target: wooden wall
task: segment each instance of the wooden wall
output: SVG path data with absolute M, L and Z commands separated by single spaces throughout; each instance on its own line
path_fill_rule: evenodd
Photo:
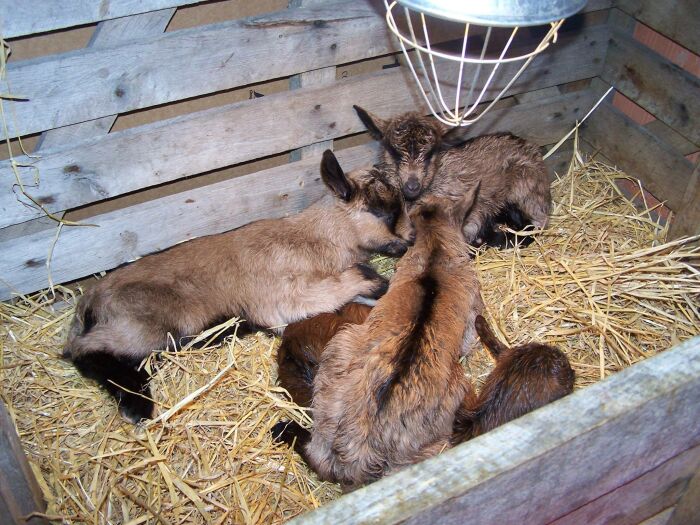
M 298 0 L 280 6 L 278 0 L 257 3 L 266 13 L 250 14 L 251 3 L 235 0 L 181 8 L 182 2 L 127 2 L 121 7 L 130 11 L 93 13 L 88 9 L 56 13 L 37 0 L 18 7 L 1 2 L 2 23 L 18 53 L 8 64 L 0 89 L 22 98 L 2 101 L 8 125 L 0 133 L 37 142 L 35 154 L 21 155 L 15 143 L 14 160 L 0 160 L 0 299 L 47 287 L 49 262 L 54 283 L 76 280 L 193 237 L 227 230 L 260 218 L 288 214 L 307 206 L 322 190 L 316 171 L 320 150 L 332 143 L 347 168 L 370 163 L 375 155 L 351 106 L 356 103 L 384 116 L 423 107 L 416 86 L 403 67 L 385 67 L 396 64 L 396 47 L 384 20 L 384 5 L 378 0 L 339 1 Z M 555 87 L 601 75 L 608 42 L 606 0 L 596 0 L 569 30 L 561 32 L 555 53 L 544 53 L 529 66 L 500 107 L 513 109 L 490 114 L 474 132 L 509 128 L 543 145 L 555 142 L 590 107 L 593 91 L 561 92 Z M 35 57 L 21 35 L 97 22 L 83 47 Z M 45 217 L 46 212 L 92 226 L 63 226 L 58 237 L 56 223 Z M 513 75 L 513 66 L 506 66 L 496 75 L 495 86 L 502 86 Z M 516 98 L 545 89 L 546 96 Z M 86 39 L 84 26 L 76 29 L 80 43 Z M 46 33 L 29 39 L 56 38 L 58 33 Z M 26 21 L 36 11 L 40 20 Z
M 700 154 L 700 76 L 700 50 L 697 27 L 700 23 L 700 13 L 694 0 L 681 0 L 670 5 L 648 0 L 636 1 L 618 0 L 610 16 L 611 38 L 601 79 L 604 84 L 612 86 L 629 101 L 626 105 L 638 106 L 625 114 L 623 105 L 606 104 L 592 116 L 584 134 L 585 138 L 628 173 L 639 178 L 650 192 L 663 201 L 675 212 L 671 232 L 672 236 L 700 234 Z M 641 111 L 651 118 L 641 120 L 634 115 Z M 666 52 L 674 47 L 677 53 Z

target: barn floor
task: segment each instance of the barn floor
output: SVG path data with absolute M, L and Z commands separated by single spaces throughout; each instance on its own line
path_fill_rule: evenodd
M 195 523 L 279 523 L 340 496 L 337 486 L 318 482 L 294 453 L 270 442 L 269 429 L 282 417 L 304 422 L 309 420 L 275 384 L 274 354 L 279 340 L 262 334 L 230 339 L 221 346 L 163 354 L 144 365 L 154 373 L 152 386 L 160 417 L 141 429 L 123 422 L 109 397 L 59 357 L 76 296 L 60 287 L 55 296 L 49 291 L 0 306 L 0 393 L 14 419 L 27 454 L 48 503 L 47 515 L 51 520 L 75 523 L 172 524 Z M 499 334 L 512 345 L 534 339 L 556 344 L 566 352 L 577 373 L 576 388 L 585 387 L 627 366 L 700 333 L 700 272 L 689 264 L 699 264 L 700 256 L 689 239 L 665 243 L 666 228 L 657 223 L 653 211 L 637 208 L 618 191 L 615 181 L 629 178 L 604 164 L 574 162 L 572 169 L 553 184 L 555 205 L 550 226 L 529 248 L 503 251 L 487 250 L 476 255 L 488 316 Z M 478 384 L 493 366 L 487 354 L 479 346 L 465 363 L 465 374 Z M 391 260 L 377 260 L 377 264 L 390 273 Z M 62 308 L 51 306 L 58 299 Z

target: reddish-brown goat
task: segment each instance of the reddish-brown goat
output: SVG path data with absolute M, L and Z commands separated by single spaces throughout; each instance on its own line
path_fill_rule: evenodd
M 396 256 L 405 253 L 408 243 L 391 232 L 403 208 L 400 192 L 373 170 L 359 170 L 345 175 L 331 151 L 325 151 L 321 165 L 321 178 L 333 193 L 299 214 L 288 218 L 257 221 L 236 230 L 183 243 L 163 252 L 145 257 L 106 276 L 88 290 L 78 304 L 64 352 L 84 375 L 98 380 L 117 399 L 123 416 L 134 422 L 152 415 L 153 403 L 149 398 L 148 375 L 138 364 L 153 351 L 165 347 L 169 332 L 176 340 L 195 333 L 219 321 L 237 316 L 258 327 L 277 327 L 326 311 L 337 309 L 357 296 L 378 297 L 386 291 L 387 281 L 365 264 L 371 252 L 382 252 Z
M 310 433 L 294 423 L 281 423 L 275 428 L 276 437 L 289 443 L 296 439 L 296 448 L 322 479 L 340 482 L 347 489 L 375 480 L 391 472 L 435 454 L 450 443 L 455 414 L 470 388 L 458 359 L 467 352 L 475 338 L 474 319 L 483 308 L 477 276 L 461 232 L 462 220 L 474 201 L 475 188 L 457 202 L 431 197 L 411 211 L 416 230 L 416 243 L 399 262 L 388 291 L 376 304 L 363 325 L 347 325 L 326 346 L 315 378 L 312 406 L 314 425 Z
M 443 196 L 457 196 L 480 183 L 479 196 L 462 226 L 466 242 L 501 247 L 513 244 L 515 239 L 496 225 L 503 224 L 515 230 L 521 230 L 530 225 L 540 229 L 547 225 L 551 206 L 550 183 L 547 169 L 537 146 L 509 133 L 486 135 L 464 140 L 462 128 L 449 128 L 438 121 L 415 113 L 408 113 L 384 120 L 355 105 L 355 110 L 371 135 L 383 145 L 382 168 L 402 190 L 404 196 L 409 203 L 427 193 Z M 523 246 L 532 241 L 532 236 L 521 238 Z
M 573 391 L 575 375 L 565 354 L 554 347 L 539 343 L 531 343 L 511 348 L 506 346 L 498 340 L 485 319 L 479 315 L 476 319 L 475 326 L 482 342 L 488 349 L 496 361 L 496 366 L 487 378 L 477 397 L 470 394 L 466 396 L 455 420 L 455 435 L 452 442 L 456 443 L 475 437 L 567 395 Z
M 288 391 L 296 404 L 307 408 L 311 404 L 313 389 L 313 382 L 323 350 L 327 344 L 343 326 L 350 324 L 363 324 L 372 308 L 364 304 L 350 303 L 337 312 L 325 313 L 288 325 L 285 329 L 282 341 L 277 353 L 278 371 L 278 378 L 280 385 Z

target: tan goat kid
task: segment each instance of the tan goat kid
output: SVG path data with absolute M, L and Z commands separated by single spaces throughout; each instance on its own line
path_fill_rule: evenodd
M 79 301 L 64 352 L 85 376 L 98 380 L 118 401 L 120 410 L 127 419 L 135 422 L 152 416 L 153 406 L 148 387 L 149 375 L 138 366 L 151 352 L 166 347 L 169 333 L 177 342 L 181 337 L 195 334 L 217 322 L 237 316 L 258 327 L 276 327 L 326 311 L 336 310 L 357 296 L 377 298 L 386 291 L 387 281 L 365 264 L 372 251 L 398 256 L 406 251 L 407 243 L 391 231 L 403 209 L 400 192 L 371 170 L 359 170 L 345 175 L 332 152 L 325 151 L 321 165 L 321 177 L 332 193 L 305 211 L 288 218 L 258 221 L 232 231 L 183 243 L 163 252 L 145 257 L 108 275 L 93 285 Z

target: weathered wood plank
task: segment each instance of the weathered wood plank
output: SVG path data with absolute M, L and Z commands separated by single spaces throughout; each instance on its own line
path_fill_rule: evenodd
M 613 32 L 609 47 L 605 65 L 601 77 L 619 91 L 696 144 L 700 146 L 700 129 L 697 125 L 700 114 L 700 79 L 684 70 L 623 33 Z
M 671 8 L 668 3 L 655 0 L 616 0 L 616 6 L 637 19 L 697 54 L 700 54 L 700 32 L 698 28 L 700 24 L 700 14 L 696 0 L 678 0 L 673 2 Z
M 554 521 L 550 525 L 634 525 L 650 517 L 675 504 L 685 492 L 690 480 L 700 468 L 700 447 L 696 446 L 670 459 L 639 477 L 594 500 L 566 515 Z
M 292 520 L 289 524 L 399 523 L 463 524 L 478 525 L 547 523 L 639 476 L 700 442 L 700 336 L 634 366 L 451 450 L 345 496 L 319 509 Z
M 382 54 L 395 50 L 383 18 L 367 0 L 353 2 L 343 1 L 305 8 L 286 9 L 275 13 L 173 32 L 102 49 L 86 49 L 7 65 L 7 83 L 0 82 L 0 89 L 30 100 L 4 103 L 15 113 L 14 122 L 8 122 L 10 135 L 27 134 L 141 108 L 169 102 Z
M 665 200 L 672 210 L 678 210 L 682 207 L 693 168 L 692 164 L 672 148 L 659 140 L 651 133 L 638 125 L 608 103 L 603 103 L 583 126 L 583 136 L 615 163 L 630 175 L 639 178 L 650 192 L 659 199 Z
M 135 38 L 162 33 L 166 28 L 176 9 L 171 8 L 118 19 L 104 21 L 99 23 L 90 41 L 89 46 L 96 48 L 112 45 Z M 111 115 L 97 119 L 50 130 L 42 134 L 36 146 L 35 155 L 43 150 L 60 149 L 82 141 L 106 135 L 110 130 L 118 115 Z M 0 241 L 13 236 L 27 234 L 39 228 L 55 228 L 55 221 L 46 221 L 38 218 L 24 223 L 0 229 Z M 58 214 L 61 219 L 63 212 Z
M 667 523 L 669 525 L 694 525 L 700 523 L 700 469 L 696 469 L 693 477 L 687 485 L 686 490 L 677 503 L 674 510 Z
M 661 121 L 657 119 L 644 125 L 643 127 L 671 146 L 684 156 L 697 152 L 699 148 L 684 137 Z
M 41 159 L 17 159 L 21 163 L 33 164 L 40 171 L 41 183 L 38 188 L 31 188 L 36 172 L 32 169 L 21 170 L 28 191 L 51 211 L 60 211 L 156 184 L 365 130 L 352 109 L 352 104 L 360 104 L 384 116 L 424 107 L 413 80 L 402 67 L 373 74 L 354 77 L 319 89 L 302 89 L 246 101 L 111 134 L 104 138 L 72 149 L 44 153 Z M 563 38 L 557 52 L 543 55 L 534 60 L 509 92 L 518 93 L 595 75 L 600 71 L 605 51 L 607 28 L 598 25 L 570 39 Z M 13 193 L 0 193 L 0 227 L 38 217 L 40 212 L 19 202 Z M 11 188 L 16 177 L 8 163 L 3 161 L 0 165 L 0 187 Z M 589 54 L 591 61 L 579 61 L 580 53 Z M 551 131 L 532 129 L 544 135 L 551 135 Z M 503 86 L 508 75 L 496 82 Z M 485 129 L 477 123 L 473 129 Z
M 387 28 L 383 17 L 370 0 L 345 1 L 284 10 L 272 14 L 168 33 L 154 39 L 142 40 L 103 50 L 84 50 L 7 65 L 7 80 L 10 89 L 0 81 L 0 88 L 27 97 L 30 101 L 5 101 L 15 114 L 14 122 L 8 123 L 10 136 L 36 132 L 109 115 L 165 103 L 342 63 L 376 56 L 396 50 L 395 41 Z M 586 61 L 602 67 L 602 60 L 594 48 L 585 51 Z M 547 56 L 558 56 L 571 40 L 563 34 L 555 53 L 546 52 Z M 499 70 L 499 78 L 511 78 L 513 66 Z M 567 65 L 575 71 L 581 67 L 580 55 Z M 539 74 L 560 76 L 561 72 L 543 68 Z M 270 52 L 271 42 L 290 52 Z M 607 39 L 597 42 L 598 49 L 607 45 Z M 261 57 L 265 57 L 265 67 L 260 67 Z M 303 52 L 313 48 L 313 53 Z
M 0 0 L 0 34 L 5 38 L 11 38 L 87 24 L 173 7 L 195 4 L 202 0 L 121 0 L 117 2 L 102 2 L 98 3 L 93 0 L 72 0 L 68 2 L 57 2 L 53 0 Z M 610 8 L 612 0 L 590 0 L 584 8 L 583 12 Z
M 39 487 L 24 454 L 12 420 L 4 403 L 0 399 L 0 511 L 2 511 L 2 522 L 11 525 L 29 524 L 34 525 L 42 525 L 50 523 L 42 518 L 33 518 L 27 521 L 23 518 L 33 512 L 43 512 L 46 507 Z
M 333 66 L 305 72 L 290 78 L 290 89 L 298 89 L 304 87 L 318 87 L 330 85 L 335 82 L 336 76 L 336 67 Z M 296 161 L 311 156 L 317 155 L 326 149 L 332 148 L 333 140 L 328 140 L 309 145 L 294 151 L 290 152 L 290 161 Z M 298 7 L 308 7 L 322 4 L 324 0 L 289 0 L 288 5 L 289 8 Z
M 171 8 L 102 22 L 98 24 L 88 46 L 95 49 L 115 45 L 136 38 L 163 33 L 175 12 L 175 8 Z M 89 121 L 81 122 L 76 124 L 50 130 L 42 134 L 37 145 L 37 149 L 52 149 L 63 148 L 68 144 L 108 134 L 117 116 L 116 114 Z
M 336 79 L 336 67 L 329 67 L 303 73 L 290 78 L 290 89 L 311 88 L 329 86 L 335 83 Z M 290 152 L 290 161 L 296 161 L 306 157 L 320 155 L 325 149 L 332 149 L 333 144 L 333 140 L 327 140 L 305 146 L 299 149 Z
M 223 186 L 217 185 L 154 201 L 88 220 L 102 226 L 98 229 L 83 227 L 65 228 L 57 245 L 52 262 L 52 274 L 55 282 L 62 282 L 114 267 L 124 262 L 158 249 L 163 249 L 184 239 L 220 231 L 266 216 L 299 209 L 291 204 L 309 203 L 309 198 L 295 192 L 302 191 L 290 178 L 303 167 L 308 170 L 308 160 L 261 173 L 257 189 L 259 201 L 255 199 L 256 175 L 234 179 Z M 471 132 L 478 134 L 485 130 L 496 131 L 508 130 L 542 144 L 555 143 L 594 102 L 590 91 L 563 95 L 558 98 L 491 111 Z M 45 287 L 47 283 L 45 264 L 46 255 L 54 237 L 55 229 L 0 242 L 0 300 L 7 298 L 11 292 L 29 292 Z M 347 107 L 341 120 L 335 117 L 336 128 L 363 129 L 351 106 L 352 101 L 372 101 L 368 98 L 348 99 L 339 95 L 332 98 L 339 107 Z M 299 123 L 293 132 L 300 134 L 309 129 L 331 129 L 317 121 L 306 122 L 303 115 L 319 113 L 314 108 L 318 98 L 311 96 L 307 110 L 301 111 L 295 118 Z M 341 162 L 346 154 L 349 160 L 363 158 L 366 165 L 373 160 L 372 150 L 365 147 L 339 151 Z M 304 179 L 304 190 L 314 193 L 319 183 Z M 318 178 L 317 160 L 310 159 L 313 175 Z M 380 106 L 383 112 L 396 112 L 396 106 Z M 157 220 L 160 228 L 143 228 Z M 277 197 L 288 193 L 289 199 L 281 203 Z M 161 221 L 163 210 L 167 210 L 168 221 Z M 400 109 L 407 102 L 402 98 L 397 100 Z M 272 129 L 270 141 L 279 141 Z M 238 183 L 249 193 L 242 196 Z M 210 201 L 211 205 L 193 204 L 189 200 L 199 203 Z M 184 162 L 188 159 L 186 151 L 179 161 Z M 73 255 L 78 252 L 82 254 L 78 259 Z M 223 153 L 212 150 L 211 155 Z
M 72 0 L 68 2 L 57 2 L 53 0 L 0 0 L 0 34 L 5 38 L 11 38 L 87 24 L 174 7 L 197 3 L 202 0 L 121 0 L 114 2 L 97 2 L 93 0 Z
M 685 195 L 681 204 L 675 211 L 669 235 L 673 238 L 683 235 L 694 235 L 700 233 L 700 159 L 696 162 L 685 189 Z
M 611 0 L 589 0 L 584 7 L 581 12 L 587 12 L 611 8 L 614 2 Z
M 669 519 L 675 508 L 671 507 L 644 521 L 638 524 L 641 525 L 667 525 Z

